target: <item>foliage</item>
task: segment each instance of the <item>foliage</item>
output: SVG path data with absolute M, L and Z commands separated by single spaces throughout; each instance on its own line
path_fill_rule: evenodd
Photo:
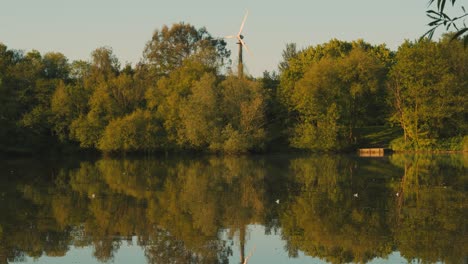
M 215 145 L 220 133 L 220 115 L 218 110 L 219 108 L 219 92 L 218 90 L 216 76 L 209 73 L 205 73 L 200 80 L 195 82 L 191 88 L 191 94 L 183 99 L 179 106 L 181 120 L 177 129 L 177 140 L 180 145 L 184 145 L 199 149 L 205 149 Z
M 468 14 L 464 6 L 460 6 L 462 11 L 461 15 L 457 16 L 452 16 L 447 15 L 446 8 L 446 0 L 437 0 L 437 10 L 432 9 L 427 11 L 427 15 L 432 21 L 427 25 L 432 28 L 426 32 L 422 37 L 428 36 L 429 39 L 432 39 L 433 35 L 437 29 L 441 26 L 445 27 L 447 31 L 452 27 L 456 30 L 455 34 L 452 36 L 452 40 L 459 38 L 463 39 L 464 44 L 465 48 L 468 44 L 468 29 L 465 23 L 465 18 Z M 429 0 L 429 6 L 433 5 L 436 0 Z M 450 0 L 452 6 L 455 6 L 456 0 Z
M 216 63 L 222 63 L 230 54 L 226 49 L 226 44 L 224 40 L 214 38 L 209 34 L 205 28 L 196 29 L 193 25 L 183 23 L 173 24 L 170 28 L 164 24 L 161 30 L 156 30 L 153 35 L 151 40 L 147 43 L 144 52 L 145 64 L 150 70 L 152 76 L 157 77 L 165 76 L 182 65 L 185 59 L 195 56 L 203 60 L 204 63 L 217 67 Z
M 88 61 L 69 61 L 62 53 L 51 52 L 42 55 L 37 51 L 24 52 L 9 49 L 0 43 L 0 152 L 33 152 L 55 150 L 85 149 L 106 152 L 202 151 L 221 153 L 243 153 L 292 148 L 315 151 L 341 151 L 371 142 L 362 131 L 369 127 L 384 126 L 389 122 L 403 128 L 405 139 L 404 148 L 421 149 L 451 148 L 458 145 L 448 139 L 466 137 L 467 130 L 466 117 L 467 101 L 464 95 L 467 88 L 467 54 L 460 40 L 449 42 L 450 35 L 437 42 L 426 40 L 417 43 L 405 42 L 395 54 L 383 45 L 372 45 L 362 40 L 348 42 L 334 39 L 326 43 L 299 50 L 295 44 L 288 44 L 283 52 L 283 60 L 279 65 L 279 73 L 266 71 L 261 78 L 239 78 L 223 74 L 229 66 L 229 52 L 224 41 L 212 37 L 205 28 L 197 28 L 189 24 L 179 23 L 156 30 L 145 47 L 142 60 L 136 65 L 126 64 L 123 68 L 111 47 L 100 47 L 93 51 Z M 388 133 L 387 143 L 400 135 Z M 149 142 L 146 146 L 141 138 Z
M 112 120 L 106 127 L 102 135 L 99 139 L 98 148 L 103 151 L 107 152 L 114 151 L 122 151 L 126 152 L 131 151 L 143 151 L 147 152 L 160 149 L 162 144 L 162 129 L 159 121 L 154 119 L 154 117 L 149 111 L 137 110 L 136 111 L 126 116 Z
M 395 151 L 411 151 L 415 150 L 436 151 L 462 151 L 466 152 L 468 150 L 467 146 L 466 141 L 467 136 L 463 137 L 459 137 L 445 138 L 437 140 L 438 141 L 432 140 L 427 140 L 424 145 L 417 145 L 412 141 L 405 140 L 403 136 L 395 139 L 390 142 L 390 148 Z
M 467 76 L 468 72 L 466 66 L 468 62 L 468 54 L 459 41 L 450 41 L 446 38 L 438 43 L 427 41 L 421 41 L 416 43 L 406 42 L 400 47 L 396 56 L 396 63 L 390 74 L 390 80 L 391 98 L 393 105 L 392 121 L 400 124 L 404 131 L 404 140 L 409 142 L 414 149 L 425 149 L 431 146 L 438 139 L 465 135 L 468 131 L 466 120 L 468 101 L 465 95 L 468 88 Z
M 297 59 L 291 59 L 289 68 L 283 71 L 281 86 L 283 102 L 287 104 L 293 117 L 295 117 L 294 128 L 291 132 L 291 142 L 294 147 L 315 150 L 337 150 L 355 142 L 353 131 L 356 127 L 366 125 L 378 123 L 385 115 L 385 111 L 380 106 L 385 102 L 385 92 L 384 85 L 386 68 L 385 64 L 375 52 L 377 49 L 361 41 L 350 43 L 333 41 L 325 45 L 308 49 L 298 54 L 305 54 L 305 59 L 298 56 L 298 60 L 304 60 L 303 65 L 293 76 L 300 76 L 296 81 L 294 77 L 290 80 L 293 62 Z
M 265 142 L 265 132 L 263 128 L 265 124 L 265 93 L 259 83 L 244 79 L 239 79 L 231 76 L 221 83 L 221 109 L 223 109 L 223 125 L 221 134 L 222 142 L 221 150 L 231 153 L 245 152 L 249 150 L 261 150 Z

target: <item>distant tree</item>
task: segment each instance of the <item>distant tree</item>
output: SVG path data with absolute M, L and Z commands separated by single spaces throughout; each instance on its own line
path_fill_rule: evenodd
M 43 58 L 44 70 L 44 74 L 46 78 L 53 79 L 66 80 L 69 78 L 70 66 L 68 62 L 68 60 L 62 53 L 50 52 L 45 54 Z
M 283 61 L 281 61 L 278 67 L 280 72 L 280 73 L 289 69 L 289 60 L 297 56 L 298 50 L 297 52 L 297 47 L 295 43 L 288 43 L 282 53 L 282 57 Z
M 91 68 L 91 75 L 95 78 L 97 78 L 96 82 L 102 80 L 107 80 L 115 76 L 119 73 L 120 69 L 120 63 L 110 47 L 101 47 L 94 50 L 91 54 L 92 59 Z
M 220 134 L 220 124 L 221 118 L 219 102 L 220 95 L 218 89 L 216 76 L 211 73 L 205 73 L 199 81 L 194 82 L 190 89 L 192 93 L 182 100 L 179 106 L 180 116 L 181 121 L 177 129 L 178 144 L 193 148 L 204 150 L 209 149 L 217 141 Z
M 266 114 L 265 108 L 266 100 L 266 93 L 259 82 L 230 76 L 220 84 L 221 94 L 221 103 L 220 108 L 223 118 L 223 124 L 221 132 L 221 140 L 214 150 L 230 153 L 239 153 L 258 150 L 262 150 L 266 142 L 266 130 L 265 132 Z
M 400 124 L 404 131 L 404 139 L 410 148 L 419 149 L 428 148 L 438 139 L 465 135 L 468 131 L 466 120 L 468 105 L 468 101 L 465 95 L 468 90 L 468 74 L 466 65 L 468 65 L 468 52 L 459 40 L 449 42 L 449 35 L 438 43 L 426 40 L 417 43 L 407 42 L 401 45 L 396 55 L 396 63 L 392 69 L 390 75 L 391 98 L 394 106 L 392 120 Z
M 80 147 L 84 149 L 93 149 L 97 148 L 98 143 L 101 138 L 103 133 L 106 126 L 106 123 L 99 119 L 94 116 L 80 116 L 76 119 L 74 119 L 70 125 L 70 138 L 78 142 L 79 142 Z
M 65 84 L 64 82 L 60 82 L 54 92 L 51 99 L 51 112 L 50 121 L 52 124 L 52 128 L 53 132 L 61 142 L 66 143 L 70 138 L 70 127 L 73 121 L 79 117 L 86 114 L 89 108 L 88 104 L 89 94 L 81 84 Z
M 137 84 L 132 75 L 127 73 L 121 73 L 120 75 L 110 80 L 106 88 L 111 97 L 116 104 L 117 110 L 120 115 L 130 113 L 139 107 L 142 107 L 144 102 L 144 96 L 146 87 L 141 86 Z
M 180 109 L 188 106 L 183 105 L 191 94 L 193 88 L 205 74 L 214 74 L 214 70 L 207 67 L 203 64 L 196 60 L 188 59 L 187 58 L 181 66 L 173 70 L 167 77 L 163 77 L 158 81 L 156 86 L 149 88 L 146 92 L 145 96 L 147 103 L 147 107 L 159 118 L 163 121 L 165 131 L 167 135 L 168 146 L 171 144 L 173 148 L 177 148 L 178 142 L 186 142 L 178 138 L 180 133 L 178 131 L 184 123 L 181 119 Z
M 66 81 L 68 80 L 69 68 L 68 59 L 63 54 L 50 52 L 52 53 L 46 53 L 42 58 L 41 66 L 37 66 L 41 72 L 36 79 L 31 96 L 32 101 L 28 103 L 32 109 L 25 113 L 20 121 L 21 125 L 31 130 L 32 133 L 38 135 L 51 135 L 51 99 L 56 89 Z
M 280 62 L 280 84 L 278 92 L 280 102 L 287 106 L 290 111 L 294 110 L 291 106 L 291 95 L 295 85 L 304 75 L 311 64 L 318 61 L 324 56 L 331 57 L 344 57 L 352 48 L 351 43 L 333 39 L 327 43 L 316 46 L 311 46 L 300 51 L 297 51 L 295 44 L 288 44 L 286 48 L 283 52 L 283 60 L 285 61 Z
M 101 150 L 105 152 L 117 152 L 121 151 L 125 152 L 140 151 L 149 152 L 162 149 L 162 143 L 164 142 L 162 126 L 159 123 L 149 111 L 137 110 L 136 111 L 123 117 L 112 120 L 106 127 L 102 136 L 99 140 L 98 147 Z
M 387 68 L 387 60 L 390 56 L 388 49 L 382 46 L 373 46 L 361 40 L 350 42 L 344 42 L 333 40 L 328 43 L 314 47 L 307 48 L 289 61 L 289 66 L 282 72 L 281 77 L 279 98 L 287 107 L 289 111 L 290 141 L 293 147 L 316 150 L 337 150 L 356 141 L 353 130 L 357 127 L 372 124 L 381 124 L 385 116 L 385 93 L 384 84 Z
M 4 44 L 0 43 L 0 127 L 3 127 L 0 130 L 0 147 L 9 145 L 15 132 L 16 123 L 20 106 L 16 94 L 18 90 L 15 85 L 16 83 L 15 79 L 11 76 L 12 69 L 16 63 L 16 58 L 20 56 L 17 51 L 9 50 Z
M 84 82 L 90 76 L 91 72 L 91 63 L 81 60 L 76 60 L 78 61 L 73 61 L 70 66 L 70 70 L 69 77 L 74 83 L 80 83 L 82 86 Z
M 81 61 L 75 62 L 72 66 L 72 78 L 75 87 L 64 92 L 62 87 L 55 97 L 54 112 L 56 115 L 57 121 L 71 118 L 73 119 L 69 125 L 71 138 L 77 140 L 83 147 L 92 148 L 97 148 L 105 129 L 112 120 L 123 117 L 144 106 L 144 95 L 147 87 L 139 85 L 139 81 L 135 80 L 134 72 L 130 65 L 125 66 L 123 73 L 120 70 L 120 63 L 109 47 L 101 47 L 92 52 L 92 62 L 89 64 Z M 63 123 L 57 127 L 58 131 L 65 131 Z M 68 98 L 68 101 L 60 102 L 57 100 L 60 96 L 64 99 Z M 60 112 L 61 108 L 68 108 L 68 111 Z M 78 98 L 71 98 L 71 94 L 75 94 Z M 83 100 L 86 101 L 86 106 L 82 104 Z
M 151 40 L 147 43 L 143 54 L 144 58 L 143 64 L 148 67 L 151 74 L 155 77 L 167 76 L 173 70 L 181 66 L 184 60 L 192 56 L 198 56 L 199 60 L 216 68 L 223 60 L 228 58 L 230 54 L 226 49 L 226 42 L 221 39 L 216 39 L 211 36 L 205 28 L 196 29 L 193 25 L 182 23 L 174 24 L 169 28 L 166 24 L 161 30 L 155 31 Z

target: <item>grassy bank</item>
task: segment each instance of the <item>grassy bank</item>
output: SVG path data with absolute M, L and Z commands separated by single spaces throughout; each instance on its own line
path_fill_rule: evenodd
M 442 152 L 468 152 L 468 136 L 460 137 L 462 136 L 442 139 L 432 139 L 420 140 L 417 144 L 409 140 L 405 141 L 402 129 L 397 127 L 379 126 L 372 126 L 359 128 L 355 130 L 358 140 L 357 148 L 386 148 L 391 149 L 394 151 L 407 151 Z
M 399 137 L 391 141 L 389 146 L 392 150 L 397 151 L 418 151 L 441 152 L 468 152 L 468 136 L 460 137 L 455 137 L 443 139 L 431 139 L 421 140 L 417 144 L 416 142 L 406 141 L 403 137 Z
M 403 134 L 403 130 L 397 127 L 381 126 L 371 126 L 367 127 L 363 127 L 355 129 L 355 133 L 358 139 L 358 148 L 389 148 L 391 142 L 395 139 L 401 137 Z

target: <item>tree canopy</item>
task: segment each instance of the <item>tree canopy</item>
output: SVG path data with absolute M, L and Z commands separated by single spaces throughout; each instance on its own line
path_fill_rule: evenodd
M 363 142 L 361 130 L 374 126 L 400 126 L 404 132 L 402 139 L 396 139 L 392 146 L 396 149 L 463 149 L 467 130 L 466 121 L 467 111 L 467 55 L 460 39 L 449 41 L 452 36 L 447 36 L 438 41 L 424 39 L 416 42 L 406 41 L 395 53 L 383 45 L 371 45 L 363 40 L 343 41 L 333 39 L 326 43 L 299 49 L 293 43 L 286 45 L 278 72 L 265 72 L 261 78 L 237 78 L 229 73 L 229 52 L 224 41 L 211 36 L 205 28 L 197 28 L 189 24 L 178 23 L 156 30 L 144 48 L 142 61 L 135 65 L 122 65 L 111 47 L 100 47 L 91 52 L 89 60 L 69 61 L 62 53 L 52 52 L 41 54 L 35 50 L 27 52 L 8 49 L 4 44 L 0 47 L 0 151 L 21 153 L 52 150 L 69 151 L 84 149 L 106 152 L 137 152 L 200 151 L 222 153 L 241 153 L 290 148 L 311 151 L 339 151 L 353 149 Z

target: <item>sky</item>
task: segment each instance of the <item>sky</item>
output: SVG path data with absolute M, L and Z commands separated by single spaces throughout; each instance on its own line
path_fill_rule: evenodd
M 248 73 L 256 77 L 261 76 L 263 72 L 277 70 L 283 49 L 287 43 L 296 43 L 299 48 L 325 43 L 334 38 L 349 41 L 361 38 L 372 44 L 385 44 L 394 51 L 405 39 L 416 40 L 429 29 L 427 25 L 429 21 L 425 14 L 428 0 L 336 0 L 332 1 L 304 0 L 275 1 L 259 0 L 239 0 L 235 1 L 215 0 L 81 0 L 0 0 L 0 41 L 10 49 L 18 49 L 28 51 L 35 49 L 43 54 L 47 52 L 61 52 L 71 61 L 80 59 L 89 61 L 91 52 L 99 47 L 110 46 L 123 66 L 126 62 L 134 64 L 141 59 L 144 46 L 150 39 L 154 31 L 165 25 L 181 22 L 189 23 L 198 28 L 204 26 L 213 37 L 220 37 L 237 34 L 246 10 L 250 12 L 243 31 L 244 39 L 252 54 L 244 54 L 244 60 Z M 228 47 L 232 52 L 231 57 L 232 61 L 237 61 L 237 47 L 234 40 L 227 39 Z

